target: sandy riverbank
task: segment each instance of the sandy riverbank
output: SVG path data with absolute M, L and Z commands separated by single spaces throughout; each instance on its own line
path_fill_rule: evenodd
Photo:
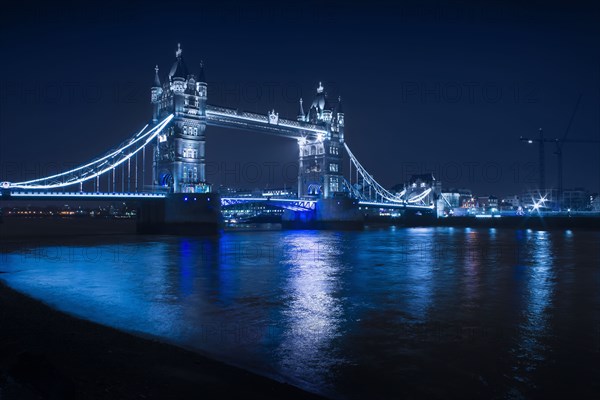
M 265 378 L 246 371 L 217 362 L 192 352 L 177 347 L 127 334 L 114 329 L 76 318 L 54 310 L 42 303 L 17 292 L 0 282 L 0 399 L 158 399 L 223 398 L 292 399 L 315 399 L 320 398 L 290 385 Z

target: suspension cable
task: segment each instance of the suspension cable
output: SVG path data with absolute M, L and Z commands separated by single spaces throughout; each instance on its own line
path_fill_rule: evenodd
M 143 133 L 147 127 L 147 125 L 131 139 L 125 142 L 122 146 L 106 155 L 89 163 L 65 172 L 46 177 L 28 181 L 15 183 L 10 183 L 10 188 L 33 189 L 47 189 L 64 187 L 84 182 L 97 177 L 112 170 L 126 161 L 135 155 L 162 132 L 175 115 L 171 114 L 149 131 Z M 144 141 L 126 155 L 125 150 L 141 141 Z M 51 180 L 56 181 L 45 184 L 34 184 Z M 70 175 L 68 179 L 63 178 L 68 175 Z M 79 171 L 83 171 L 78 174 L 74 174 Z M 55 180 L 62 177 L 62 180 Z
M 364 182 L 371 186 L 381 198 L 394 203 L 406 203 L 404 199 L 400 196 L 394 194 L 387 190 L 383 187 L 370 175 L 353 154 L 346 143 L 344 141 L 344 146 L 349 156 L 351 161 L 354 165 L 357 173 L 361 175 L 363 179 L 363 189 L 364 187 Z

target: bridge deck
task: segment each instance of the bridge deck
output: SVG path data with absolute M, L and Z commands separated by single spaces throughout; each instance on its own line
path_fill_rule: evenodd
M 61 200 L 65 199 L 74 200 L 118 200 L 159 199 L 164 198 L 168 195 L 164 193 L 124 193 L 116 192 L 112 193 L 102 192 L 52 192 L 30 191 L 6 191 L 0 198 L 2 200 Z M 263 202 L 292 209 L 305 210 L 315 209 L 317 200 L 309 199 L 277 198 L 271 197 L 222 197 L 221 202 L 222 206 L 228 206 L 237 204 Z M 400 209 L 410 208 L 411 209 L 433 209 L 433 206 L 423 206 L 407 204 L 386 203 L 378 202 L 359 201 L 359 205 L 365 207 Z

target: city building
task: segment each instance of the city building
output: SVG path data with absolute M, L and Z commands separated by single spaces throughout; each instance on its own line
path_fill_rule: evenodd
M 581 188 L 575 188 L 573 189 L 567 189 L 563 190 L 563 197 L 561 205 L 562 210 L 583 211 L 589 210 L 591 208 L 590 201 L 590 194 L 585 189 Z
M 498 211 L 499 202 L 497 197 L 491 195 L 489 196 L 478 197 L 478 206 L 482 211 L 489 212 L 493 212 Z
M 523 205 L 521 203 L 521 198 L 517 195 L 511 195 L 513 196 L 509 196 L 502 198 L 498 206 L 499 210 L 506 211 L 516 210 Z
M 591 203 L 591 207 L 592 211 L 596 212 L 600 212 L 600 194 L 596 194 L 596 196 L 592 199 Z
M 557 209 L 558 189 L 546 189 L 542 191 L 536 189 L 534 190 L 527 190 L 523 192 L 521 197 L 522 201 L 522 207 L 527 210 L 531 210 L 535 208 L 537 210 L 544 211 L 548 211 Z
M 462 188 L 456 189 L 452 188 L 446 191 L 442 191 L 441 196 L 444 200 L 447 207 L 454 208 L 460 208 L 464 206 L 473 196 L 471 190 Z

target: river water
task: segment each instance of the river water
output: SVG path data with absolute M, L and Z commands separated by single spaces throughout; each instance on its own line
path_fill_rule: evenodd
M 457 228 L 390 228 L 353 232 L 311 231 L 260 231 L 226 232 L 215 238 L 156 236 L 130 236 L 22 243 L 2 243 L 0 278 L 15 288 L 68 313 L 138 334 L 149 335 L 328 396 L 342 398 L 538 397 L 575 391 L 587 394 L 600 393 L 600 257 L 600 232 L 543 231 Z

